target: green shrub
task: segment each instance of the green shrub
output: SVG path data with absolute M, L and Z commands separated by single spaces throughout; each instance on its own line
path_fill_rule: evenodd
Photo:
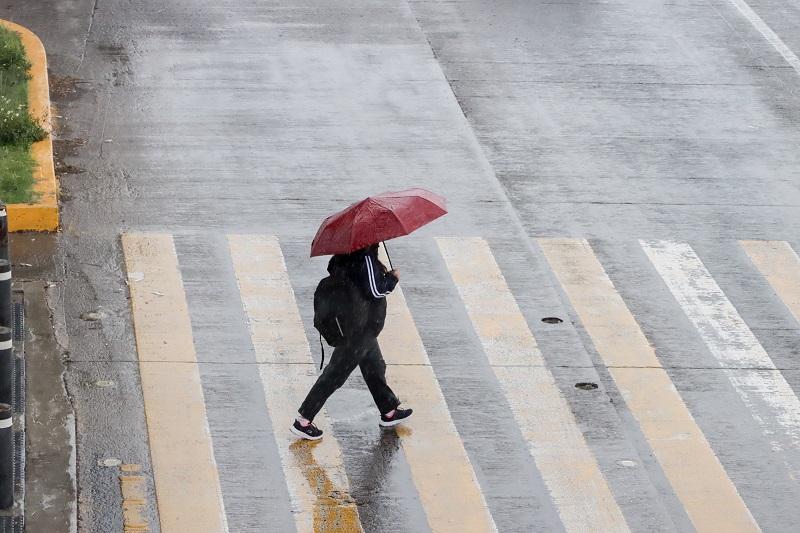
M 0 93 L 0 144 L 7 145 L 29 145 L 45 138 L 46 133 L 42 128 L 31 116 L 29 112 L 27 103 L 21 103 Z

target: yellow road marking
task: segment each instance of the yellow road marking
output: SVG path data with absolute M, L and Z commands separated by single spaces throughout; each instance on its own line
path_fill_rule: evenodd
M 630 530 L 566 402 L 548 369 L 534 338 L 485 240 L 477 238 L 438 238 L 437 242 L 475 329 L 539 469 L 558 509 L 561 520 L 568 532 L 601 531 L 610 533 Z
M 143 511 L 146 506 L 145 480 L 144 476 L 138 475 L 119 475 L 121 489 L 123 516 L 123 528 L 125 533 L 132 532 L 141 532 L 150 531 L 146 520 L 142 515 Z M 139 465 L 122 465 L 120 469 L 124 472 L 133 472 L 139 470 Z
M 783 241 L 739 241 L 742 247 L 793 315 L 796 321 L 800 323 L 800 259 L 788 243 Z
M 217 469 L 212 446 L 186 301 L 172 236 L 163 234 L 123 234 L 122 241 L 128 274 L 137 349 L 161 530 L 165 533 L 205 532 L 212 533 L 227 532 L 227 526 Z
M 277 443 L 299 533 L 324 532 L 362 532 L 357 506 L 349 495 L 349 486 L 342 462 L 340 449 L 324 410 L 313 421 L 324 433 L 323 440 L 314 442 L 298 440 L 289 430 L 299 407 L 317 377 L 310 350 L 278 240 L 274 235 L 228 235 L 228 242 L 244 308 L 248 319 L 252 342 Z
M 747 532 L 760 530 L 657 358 L 654 351 L 586 241 L 577 239 L 537 239 L 543 251 L 632 413 L 639 422 L 640 427 L 672 487 L 698 532 L 726 531 Z
M 405 427 L 397 431 L 432 532 L 485 533 L 497 530 L 487 507 L 470 462 L 453 422 L 422 342 L 399 285 L 387 298 L 388 311 L 385 328 L 380 336 L 380 345 L 388 366 L 387 380 L 398 395 L 409 398 L 409 407 L 413 407 L 414 414 Z M 381 259 L 387 264 L 385 254 Z

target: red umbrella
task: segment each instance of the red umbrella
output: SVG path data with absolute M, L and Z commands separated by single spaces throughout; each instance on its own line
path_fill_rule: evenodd
M 444 198 L 423 189 L 416 188 L 403 191 L 382 193 L 353 204 L 344 210 L 329 217 L 322 223 L 313 240 L 311 250 L 311 257 L 323 255 L 346 254 L 376 243 L 406 235 L 447 213 Z

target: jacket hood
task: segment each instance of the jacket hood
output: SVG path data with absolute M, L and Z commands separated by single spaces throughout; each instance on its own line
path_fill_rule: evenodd
M 329 274 L 342 276 L 346 277 L 347 273 L 352 272 L 353 267 L 360 265 L 368 252 L 368 248 L 362 248 L 364 249 L 357 250 L 349 254 L 341 254 L 333 255 L 330 260 L 327 269 Z
M 329 274 L 342 277 L 348 277 L 349 273 L 357 263 L 361 261 L 364 256 L 363 253 L 359 255 L 356 253 L 349 254 L 335 255 L 331 258 L 327 267 Z

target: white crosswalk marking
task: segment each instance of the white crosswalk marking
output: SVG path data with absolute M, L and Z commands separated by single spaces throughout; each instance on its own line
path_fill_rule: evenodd
M 761 531 L 730 480 L 655 354 L 653 349 L 587 242 L 579 239 L 537 239 L 539 244 L 625 400 L 627 405 L 638 421 L 642 432 L 698 532 L 735 531 L 740 532 Z
M 617 485 L 611 490 L 547 364 L 485 239 L 436 238 L 443 259 L 490 365 L 506 399 L 567 532 L 596 531 L 625 533 L 630 529 L 620 506 Z M 122 239 L 128 271 L 161 527 L 177 532 L 190 514 L 197 531 L 225 531 L 227 527 L 183 289 L 171 235 L 127 234 Z M 587 242 L 579 239 L 537 239 L 542 250 L 677 497 L 697 531 L 761 531 L 701 431 L 650 344 Z M 288 431 L 297 409 L 317 376 L 278 238 L 271 235 L 227 235 L 227 241 L 274 434 L 298 532 L 363 531 L 358 507 L 351 496 L 341 448 L 323 408 L 315 421 L 326 434 L 321 442 L 300 441 Z M 387 379 L 398 393 L 413 398 L 414 417 L 397 431 L 422 510 L 431 532 L 497 531 L 485 493 L 490 487 L 480 486 L 402 291 L 399 287 L 388 298 L 387 324 L 379 340 L 388 366 Z M 643 249 L 765 434 L 773 436 L 773 450 L 786 445 L 800 447 L 800 401 L 689 244 L 665 241 L 639 241 Z M 740 241 L 742 247 L 800 323 L 800 258 L 786 242 Z M 180 469 L 196 472 L 192 493 L 181 494 Z M 182 404 L 184 412 L 167 409 L 168 404 Z
M 692 249 L 688 244 L 668 241 L 641 241 L 643 248 L 687 316 L 693 324 L 713 355 L 725 371 L 731 383 L 768 436 L 776 430 L 775 424 L 790 436 L 793 444 L 800 448 L 800 401 L 768 355 Z M 772 444 L 777 450 L 782 445 L 775 439 Z
M 601 531 L 610 533 L 629 531 L 625 520 L 585 440 L 565 399 L 561 394 L 513 297 L 484 239 L 454 238 L 438 238 L 437 242 L 474 327 L 529 446 L 532 455 L 548 486 L 566 530 L 570 532 Z
M 432 532 L 485 533 L 496 531 L 496 527 L 477 481 L 469 458 L 453 422 L 410 311 L 407 306 L 402 289 L 398 286 L 388 298 L 386 326 L 380 337 L 380 345 L 388 366 L 387 379 L 398 391 L 414 392 L 414 418 L 398 430 L 408 463 Z
M 210 434 L 183 285 L 172 237 L 166 234 L 123 234 L 122 241 L 129 282 L 143 397 L 145 408 L 161 529 L 165 533 L 182 533 L 188 530 L 200 533 L 221 533 L 229 531 Z
M 349 494 L 349 485 L 342 462 L 340 449 L 324 410 L 317 415 L 315 422 L 325 433 L 323 440 L 312 442 L 299 440 L 289 432 L 289 428 L 304 397 L 315 381 L 314 365 L 277 237 L 267 235 L 229 235 L 228 240 L 241 297 L 248 320 L 265 395 L 271 418 L 293 507 L 298 533 L 333 531 L 362 532 L 358 509 Z

